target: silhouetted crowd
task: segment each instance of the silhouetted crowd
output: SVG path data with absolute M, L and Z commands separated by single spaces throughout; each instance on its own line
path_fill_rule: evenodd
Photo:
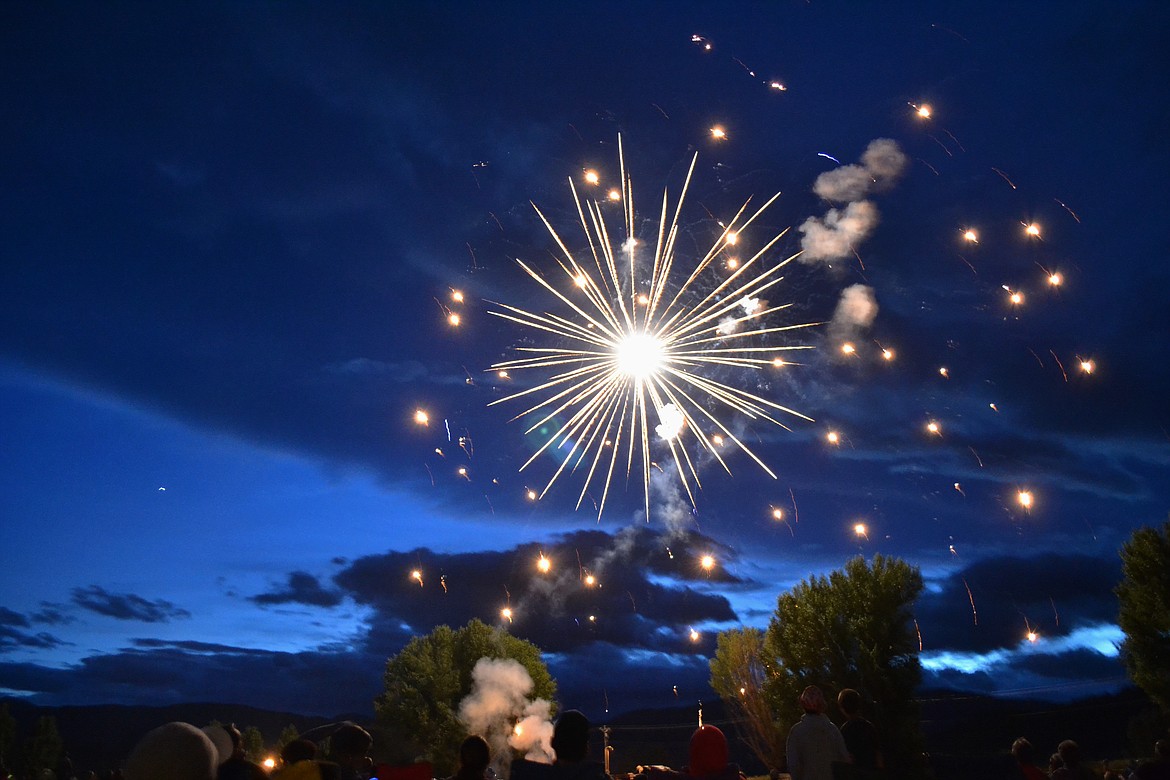
M 375 765 L 370 755 L 375 741 L 363 727 L 348 721 L 311 730 L 286 745 L 269 768 L 246 759 L 240 732 L 232 725 L 212 725 L 202 729 L 183 722 L 167 723 L 144 735 L 121 767 L 100 777 L 95 772 L 75 773 L 68 759 L 63 759 L 56 771 L 17 780 L 263 780 L 432 780 L 431 764 L 419 763 L 407 766 Z M 826 717 L 826 701 L 821 689 L 809 685 L 798 698 L 803 715 L 786 736 L 787 775 L 793 780 L 897 780 L 902 773 L 885 765 L 878 729 L 861 714 L 862 697 L 856 690 L 842 690 L 836 702 L 845 720 L 839 728 Z M 510 763 L 510 780 L 747 780 L 738 766 L 731 762 L 727 739 L 718 727 L 701 724 L 689 740 L 687 765 L 679 769 L 662 766 L 638 766 L 637 772 L 616 776 L 609 773 L 608 746 L 604 763 L 589 760 L 590 723 L 581 712 L 569 709 L 557 719 L 550 742 L 556 760 L 547 764 L 520 758 Z M 1170 742 L 1158 739 L 1153 760 L 1119 771 L 1094 767 L 1083 760 L 1078 745 L 1070 739 L 1060 743 L 1056 752 L 1045 762 L 1028 740 L 1021 737 L 1011 745 L 1011 767 L 1004 776 L 1016 780 L 1170 780 Z M 448 780 L 497 780 L 488 743 L 482 736 L 471 735 L 460 745 L 458 770 Z M 328 755 L 318 756 L 320 742 L 328 745 Z M 13 778 L 0 763 L 0 779 Z M 774 769 L 770 780 L 780 780 L 786 775 Z

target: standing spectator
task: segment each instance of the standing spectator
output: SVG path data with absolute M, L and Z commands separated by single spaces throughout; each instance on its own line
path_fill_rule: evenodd
M 858 777 L 873 777 L 884 768 L 884 761 L 880 748 L 880 741 L 877 729 L 872 723 L 861 715 L 862 698 L 857 690 L 846 688 L 839 693 L 837 698 L 838 706 L 847 721 L 841 725 L 840 730 Z
M 1016 762 L 1018 773 L 1025 780 L 1046 780 L 1049 776 L 1035 765 L 1035 751 L 1030 741 L 1023 737 L 1019 737 L 1012 743 L 1011 752 Z
M 803 718 L 790 729 L 786 747 L 788 767 L 792 780 L 833 780 L 833 764 L 849 764 L 850 758 L 840 731 L 824 714 L 826 703 L 822 691 L 816 686 L 808 686 L 800 695 L 799 702 L 804 712 Z
M 372 736 L 364 728 L 348 721 L 331 734 L 330 742 L 331 760 L 340 766 L 342 780 L 368 780 L 373 763 L 368 754 L 373 744 Z
M 1095 780 L 1095 774 L 1085 765 L 1081 761 L 1081 752 L 1078 744 L 1072 740 L 1064 740 L 1058 746 L 1058 753 L 1063 765 L 1054 771 L 1051 776 L 1052 780 Z

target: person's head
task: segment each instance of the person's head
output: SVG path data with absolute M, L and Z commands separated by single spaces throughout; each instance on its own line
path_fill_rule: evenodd
M 311 760 L 315 759 L 318 751 L 317 745 L 309 739 L 299 738 L 291 741 L 286 745 L 282 749 L 280 754 L 282 762 L 286 765 L 294 764 L 300 761 Z
M 1079 763 L 1080 757 L 1080 751 L 1079 746 L 1074 740 L 1065 740 L 1058 744 L 1058 753 L 1063 761 L 1063 765 L 1067 767 L 1074 767 Z
M 800 705 L 806 714 L 820 714 L 824 712 L 826 708 L 826 703 L 823 693 L 820 688 L 814 685 L 810 685 L 803 690 L 798 699 Z
M 145 735 L 131 753 L 125 764 L 124 780 L 215 780 L 218 761 L 215 747 L 209 738 L 199 729 L 187 723 L 173 722 L 159 727 Z
M 837 701 L 838 707 L 847 718 L 853 718 L 860 715 L 862 701 L 861 696 L 855 689 L 845 688 L 838 693 Z
M 1035 752 L 1033 745 L 1025 737 L 1020 737 L 1015 740 L 1011 747 L 1011 752 L 1013 756 L 1019 764 L 1034 764 Z
M 708 725 L 702 725 L 694 732 L 689 742 L 689 756 L 688 773 L 693 776 L 703 776 L 721 772 L 727 766 L 729 758 L 728 744 L 725 736 L 721 730 L 716 727 Z
M 491 761 L 489 745 L 483 737 L 478 735 L 470 735 L 462 742 L 460 748 L 460 774 L 481 777 Z
M 587 757 L 590 723 L 584 714 L 576 710 L 567 710 L 558 718 L 554 728 L 551 745 L 556 755 L 556 762 L 581 762 Z
M 1064 767 L 1064 762 L 1059 753 L 1053 753 L 1049 759 L 1049 771 L 1050 773 L 1055 770 Z
M 373 745 L 373 740 L 370 734 L 363 728 L 353 723 L 347 723 L 335 730 L 330 739 L 330 750 L 333 760 L 342 766 L 357 769 L 365 769 L 372 765 L 372 760 L 367 754 Z

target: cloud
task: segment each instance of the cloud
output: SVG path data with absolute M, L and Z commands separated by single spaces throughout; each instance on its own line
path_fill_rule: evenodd
M 863 284 L 855 284 L 843 289 L 829 326 L 830 337 L 834 339 L 845 339 L 853 337 L 862 330 L 870 327 L 878 313 L 878 306 L 873 288 Z
M 294 571 L 288 575 L 287 584 L 284 588 L 250 597 L 251 601 L 261 605 L 269 605 L 295 603 L 320 607 L 333 607 L 339 605 L 343 598 L 340 593 L 323 588 L 317 577 L 303 571 Z
M 729 557 L 725 547 L 695 532 L 661 533 L 633 525 L 614 536 L 602 531 L 580 531 L 561 536 L 545 544 L 527 544 L 503 551 L 445 554 L 423 549 L 359 557 L 336 575 L 333 581 L 358 603 L 373 607 L 368 643 L 372 649 L 385 649 L 402 635 L 443 624 L 459 627 L 474 617 L 497 624 L 502 607 L 510 605 L 514 614 L 508 630 L 548 651 L 566 651 L 604 640 L 620 646 L 680 651 L 692 649 L 686 627 L 697 623 L 734 621 L 736 617 L 726 596 L 705 592 L 707 583 L 738 584 L 722 565 L 706 573 L 697 563 L 702 554 Z M 553 563 L 549 573 L 538 572 L 535 563 L 542 554 Z M 422 586 L 409 575 L 415 568 L 422 572 Z M 587 574 L 596 578 L 593 587 L 585 583 Z
M 830 209 L 823 218 L 810 217 L 797 228 L 803 235 L 801 242 L 803 253 L 800 257 L 801 262 L 808 264 L 845 257 L 851 252 L 853 247 L 865 239 L 876 225 L 879 217 L 876 207 L 870 201 L 858 201 L 849 204 L 842 209 Z
M 191 617 L 190 612 L 162 599 L 151 601 L 134 594 L 113 594 L 96 585 L 92 585 L 86 588 L 79 587 L 72 590 L 72 602 L 83 608 L 99 614 L 121 620 L 134 620 L 150 623 L 168 622 L 172 619 Z

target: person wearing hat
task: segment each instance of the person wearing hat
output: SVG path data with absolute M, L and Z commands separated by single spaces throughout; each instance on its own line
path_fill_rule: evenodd
M 802 718 L 790 730 L 786 747 L 788 770 L 793 780 L 833 780 L 833 765 L 839 763 L 850 763 L 850 757 L 839 729 L 825 716 L 826 702 L 822 692 L 816 685 L 809 685 L 801 694 L 798 700 L 804 712 Z

